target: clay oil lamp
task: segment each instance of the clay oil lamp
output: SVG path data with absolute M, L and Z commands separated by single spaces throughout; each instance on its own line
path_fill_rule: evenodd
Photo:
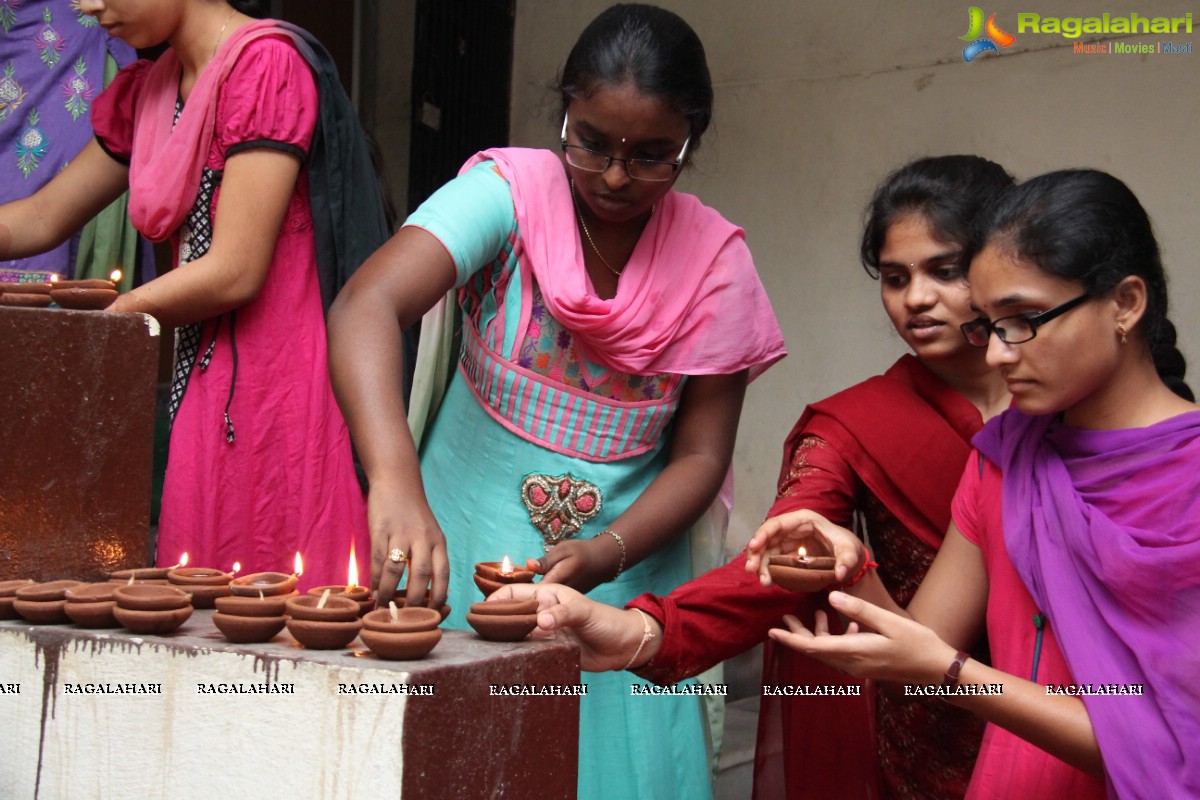
M 393 595 L 392 600 L 399 606 L 404 606 L 406 599 L 406 588 L 397 588 Z M 443 620 L 448 616 L 453 608 L 448 604 L 443 604 L 437 609 Z M 428 607 L 432 597 L 427 593 L 423 605 L 418 607 Z
M 229 585 L 240 566 L 236 561 L 232 572 L 226 573 L 216 569 L 197 567 L 177 567 L 168 572 L 168 580 L 170 584 L 178 587 L 191 594 L 193 607 L 199 609 L 212 609 L 217 598 L 229 596 L 231 592 Z
M 466 618 L 469 625 L 474 628 L 481 638 L 490 641 L 515 642 L 523 640 L 537 625 L 538 599 L 530 597 L 524 600 L 502 600 L 472 604 Z
M 795 592 L 815 592 L 829 587 L 836 583 L 835 572 L 835 562 L 832 545 L 824 535 L 818 533 L 805 539 L 799 548 L 796 555 L 774 555 L 769 558 L 768 570 L 773 582 L 785 589 Z
M 354 546 L 351 544 L 347 577 L 347 583 L 343 585 L 333 585 L 316 587 L 308 590 L 307 595 L 320 597 L 326 590 L 330 590 L 332 596 L 346 597 L 359 603 L 361 615 L 373 610 L 375 604 L 368 587 L 358 585 L 358 573 Z
M 66 604 L 65 591 L 70 588 L 81 584 L 81 582 L 70 580 L 57 580 L 44 583 L 36 583 L 17 588 L 13 608 L 21 617 L 30 622 L 41 624 L 67 624 L 71 622 L 64 609 Z
M 363 643 L 382 660 L 413 660 L 425 657 L 440 641 L 443 633 L 438 626 L 443 618 L 438 611 L 422 607 L 399 607 L 391 601 L 387 609 L 379 609 L 364 615 L 362 621 L 364 626 L 359 635 Z
M 12 580 L 0 582 L 0 620 L 20 619 L 19 615 L 14 608 L 17 590 L 35 584 L 34 580 Z
M 255 643 L 269 641 L 282 630 L 286 622 L 285 607 L 287 595 L 260 595 L 256 597 L 234 595 L 215 599 L 216 611 L 212 616 L 213 622 L 226 639 L 234 643 Z
M 290 617 L 285 624 L 289 632 L 304 648 L 322 650 L 344 648 L 356 638 L 363 624 L 359 617 L 360 608 L 359 603 L 347 597 L 333 596 L 327 589 L 320 597 L 308 596 L 293 597 L 286 601 L 286 612 Z
M 489 596 L 506 584 L 519 583 L 532 583 L 535 573 L 527 569 L 514 567 L 506 554 L 502 562 L 478 562 L 475 567 L 474 581 L 484 595 Z
M 259 572 L 235 579 L 229 584 L 232 594 L 249 597 L 283 595 L 294 595 L 299 578 L 303 573 L 303 565 L 301 555 L 297 551 L 294 561 L 295 566 L 294 573 L 290 575 L 277 572 Z
M 48 307 L 52 302 L 50 295 L 52 285 L 48 283 L 9 283 L 0 283 L 0 305 L 24 307 Z
M 51 300 L 61 308 L 79 310 L 101 310 L 108 307 L 118 296 L 117 285 L 121 277 L 121 272 L 117 270 L 112 273 L 110 280 L 94 279 L 72 280 L 62 280 L 52 283 L 49 295 Z
M 117 586 L 113 592 L 117 605 L 113 612 L 118 622 L 130 631 L 140 634 L 163 634 L 173 631 L 185 622 L 193 613 L 190 594 L 175 586 L 135 585 Z
M 65 591 L 66 604 L 64 610 L 67 616 L 78 626 L 88 628 L 118 628 L 122 625 L 116 619 L 114 612 L 116 605 L 114 592 L 117 587 L 111 583 L 94 583 L 72 587 Z
M 136 568 L 116 571 L 109 573 L 109 580 L 114 583 L 127 584 L 131 581 L 137 584 L 150 584 L 165 585 L 169 583 L 167 577 L 172 568 Z

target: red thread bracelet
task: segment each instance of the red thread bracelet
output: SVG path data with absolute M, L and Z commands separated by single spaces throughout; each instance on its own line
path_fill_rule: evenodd
M 868 570 L 873 568 L 877 568 L 878 564 L 873 560 L 870 551 L 864 546 L 863 548 L 866 553 L 866 558 L 859 572 L 851 579 L 835 586 L 831 587 L 831 590 L 843 590 L 854 586 L 864 578 Z

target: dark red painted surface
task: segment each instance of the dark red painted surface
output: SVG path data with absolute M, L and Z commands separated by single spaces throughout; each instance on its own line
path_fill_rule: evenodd
M 109 570 L 146 565 L 151 486 L 156 372 L 160 343 L 143 316 L 98 312 L 0 307 L 0 580 L 12 578 L 99 580 Z

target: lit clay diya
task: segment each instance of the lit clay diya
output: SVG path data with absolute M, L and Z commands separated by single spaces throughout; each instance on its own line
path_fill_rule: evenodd
M 290 634 L 307 649 L 339 649 L 345 647 L 356 638 L 362 626 L 359 615 L 359 604 L 349 598 L 332 596 L 326 597 L 301 596 L 289 599 L 286 604 L 286 611 L 290 617 L 285 624 Z
M 168 583 L 183 589 L 192 595 L 193 608 L 212 609 L 217 598 L 231 595 L 230 583 L 233 575 L 216 569 L 185 567 L 172 569 L 168 574 Z
M 397 606 L 401 606 L 405 607 L 406 599 L 406 589 L 397 588 L 393 596 L 393 600 Z M 438 610 L 443 621 L 448 616 L 453 607 L 447 604 L 443 604 Z M 430 595 L 426 594 L 424 605 L 418 607 L 428 607 L 431 599 Z
M 466 618 L 467 622 L 484 640 L 512 642 L 523 640 L 536 627 L 538 602 L 536 598 L 529 598 L 525 600 L 504 600 L 472 604 Z
M 68 580 L 58 580 L 44 583 L 37 583 L 17 589 L 13 606 L 14 610 L 25 620 L 40 624 L 68 624 L 72 621 L 65 613 L 65 590 L 82 584 L 78 581 Z
M 768 569 L 772 582 L 785 589 L 795 592 L 813 592 L 828 588 L 836 583 L 834 566 L 836 562 L 831 543 L 820 533 L 807 538 L 802 542 L 797 555 L 776 555 L 769 558 Z
M 163 634 L 173 631 L 185 622 L 193 613 L 190 597 L 186 592 L 176 587 L 151 585 L 116 586 L 113 592 L 118 606 L 112 611 L 117 620 L 124 627 L 137 634 Z
M 227 640 L 236 643 L 256 643 L 269 641 L 281 631 L 286 623 L 285 610 L 286 597 L 279 595 L 256 597 L 233 596 L 218 597 L 214 603 L 217 609 L 211 619 Z
M 320 597 L 327 589 L 331 591 L 331 596 L 346 597 L 360 604 L 360 616 L 374 609 L 375 604 L 369 588 L 362 586 L 330 585 L 313 588 L 308 590 L 307 595 Z
M 475 566 L 474 582 L 484 595 L 489 596 L 506 584 L 519 583 L 532 583 L 535 575 L 531 570 L 520 568 L 501 562 L 478 562 Z
M 114 628 L 121 627 L 114 614 L 116 603 L 114 593 L 116 586 L 110 583 L 97 583 L 78 586 L 67 589 L 65 593 L 66 604 L 64 608 L 65 613 L 77 626 L 88 628 Z
M 233 579 L 228 585 L 234 595 L 253 597 L 263 596 L 285 595 L 293 592 L 298 582 L 298 576 L 274 572 L 260 572 Z
M 379 609 L 366 614 L 362 619 L 364 627 L 359 635 L 363 643 L 382 660 L 412 660 L 423 658 L 441 641 L 442 631 L 437 627 L 443 618 L 438 611 L 422 607 Z
M 27 578 L 26 580 L 12 580 L 0 582 L 0 620 L 19 619 L 20 615 L 15 611 L 14 606 L 17 590 L 32 585 L 36 582 Z

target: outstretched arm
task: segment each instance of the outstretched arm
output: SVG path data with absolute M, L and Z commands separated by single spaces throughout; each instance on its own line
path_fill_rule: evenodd
M 128 185 L 128 169 L 105 153 L 93 138 L 84 148 L 60 173 L 34 195 L 0 206 L 0 258 L 12 259 L 25 257 L 46 251 L 62 243 L 123 192 Z
M 444 536 L 426 500 L 416 450 L 408 425 L 403 399 L 404 362 L 401 334 L 455 285 L 455 263 L 437 238 L 419 227 L 405 227 L 366 261 L 339 294 L 328 316 L 332 384 L 369 482 L 368 518 L 372 544 L 372 585 L 390 597 L 407 565 L 386 558 L 392 548 L 404 549 L 410 573 L 406 603 L 418 605 L 424 603 L 426 586 L 431 585 L 433 607 L 443 604 L 448 592 L 449 570 Z

